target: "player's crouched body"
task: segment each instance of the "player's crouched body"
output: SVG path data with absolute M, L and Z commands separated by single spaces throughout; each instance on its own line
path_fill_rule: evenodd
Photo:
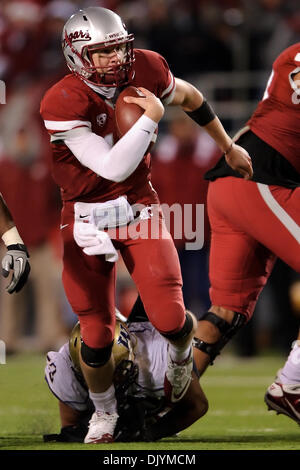
M 189 383 L 188 389 L 183 398 L 171 406 L 165 396 L 164 383 L 168 353 L 168 343 L 154 328 L 145 316 L 140 320 L 125 323 L 117 320 L 117 324 L 114 344 L 112 352 L 116 366 L 114 377 L 119 416 L 114 435 L 114 441 L 153 441 L 173 435 L 189 426 L 205 414 L 208 409 L 208 403 L 199 383 L 195 366 L 192 375 L 192 379 Z M 61 424 L 61 433 L 43 436 L 46 441 L 73 442 L 83 442 L 88 431 L 88 424 L 94 412 L 94 407 L 92 402 L 89 398 L 88 390 L 80 368 L 79 353 L 81 345 L 80 338 L 80 327 L 78 322 L 72 331 L 69 343 L 64 345 L 58 352 L 48 352 L 47 357 L 47 363 L 45 371 L 46 380 L 51 391 L 59 400 L 59 408 Z

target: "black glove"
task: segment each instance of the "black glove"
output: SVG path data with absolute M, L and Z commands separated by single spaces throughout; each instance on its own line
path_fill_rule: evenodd
M 60 434 L 47 434 L 43 436 L 44 443 L 45 442 L 84 442 L 84 439 L 88 431 L 88 427 L 81 423 L 77 425 L 74 425 L 68 426 L 61 428 Z
M 22 244 L 15 244 L 7 246 L 7 252 L 2 260 L 2 275 L 6 278 L 9 274 L 11 269 L 13 271 L 13 275 L 10 284 L 6 287 L 7 293 L 19 292 L 23 287 L 27 280 L 30 270 L 30 265 L 28 260 L 29 256 L 26 246 Z
M 116 442 L 136 442 L 141 441 L 148 442 L 156 440 L 151 430 L 151 425 L 156 422 L 158 413 L 165 407 L 165 398 L 149 397 L 139 398 L 131 396 L 127 396 L 125 400 L 118 405 L 119 418 L 117 424 L 114 437 Z
M 116 428 L 114 437 L 115 441 L 122 442 L 132 442 L 141 441 L 140 437 L 141 431 L 144 427 L 145 417 L 145 411 L 141 401 L 133 397 L 127 396 L 126 399 L 118 403 L 118 412 L 119 416 Z

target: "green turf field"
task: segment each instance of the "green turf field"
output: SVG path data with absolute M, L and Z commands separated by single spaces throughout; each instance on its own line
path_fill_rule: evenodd
M 273 412 L 268 412 L 263 400 L 265 389 L 272 382 L 277 369 L 284 364 L 284 357 L 261 357 L 253 359 L 240 359 L 225 355 L 217 359 L 215 365 L 209 369 L 201 381 L 211 404 L 207 415 L 177 437 L 165 439 L 156 443 L 104 444 L 106 450 L 139 450 L 291 450 L 300 449 L 300 427 L 293 421 L 282 415 L 278 416 Z M 58 412 L 56 399 L 50 393 L 44 379 L 44 356 L 21 355 L 7 358 L 7 363 L 0 366 L 0 450 L 63 450 L 68 449 L 99 450 L 99 446 L 89 446 L 82 444 L 43 443 L 42 436 L 45 433 L 59 432 Z

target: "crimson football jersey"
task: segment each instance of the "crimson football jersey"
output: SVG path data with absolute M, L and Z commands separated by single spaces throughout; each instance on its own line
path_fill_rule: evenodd
M 293 76 L 300 72 L 300 43 L 297 43 L 283 51 L 274 62 L 273 69 L 266 88 L 263 98 L 248 123 L 252 132 L 276 150 L 290 162 L 299 174 L 300 172 L 300 118 L 299 114 L 300 108 L 300 91 L 293 79 Z
M 91 128 L 92 132 L 102 137 L 112 146 L 114 142 L 115 131 L 113 118 L 114 112 L 114 102 L 95 92 L 83 81 L 74 75 L 68 74 L 47 91 L 41 103 L 40 111 L 46 128 L 52 137 L 51 142 L 53 153 L 53 176 L 56 183 L 61 189 L 63 201 L 103 202 L 126 194 L 130 203 L 139 202 L 145 204 L 158 203 L 157 196 L 150 182 L 150 154 L 145 155 L 138 167 L 125 181 L 118 183 L 102 178 L 79 162 L 62 140 L 55 139 L 55 134 L 63 132 L 83 126 Z M 167 104 L 172 98 L 175 88 L 175 80 L 164 58 L 155 52 L 146 50 L 135 49 L 134 77 L 130 85 L 147 88 Z

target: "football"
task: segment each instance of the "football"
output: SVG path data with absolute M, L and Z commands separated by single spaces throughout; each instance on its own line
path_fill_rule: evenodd
M 117 139 L 121 138 L 135 123 L 144 113 L 144 109 L 137 105 L 132 103 L 127 103 L 122 99 L 126 96 L 131 96 L 140 97 L 144 96 L 142 92 L 137 88 L 133 86 L 129 86 L 122 91 L 118 97 L 116 101 L 114 118 L 115 122 L 115 127 L 116 135 Z M 157 127 L 146 153 L 150 151 L 156 140 L 157 136 L 158 129 Z
M 141 91 L 137 88 L 133 86 L 129 86 L 122 91 L 118 97 L 116 102 L 115 109 L 115 122 L 117 137 L 120 138 L 130 129 L 144 112 L 144 109 L 137 105 L 136 104 L 126 103 L 123 98 L 127 96 L 141 97 L 144 96 Z

